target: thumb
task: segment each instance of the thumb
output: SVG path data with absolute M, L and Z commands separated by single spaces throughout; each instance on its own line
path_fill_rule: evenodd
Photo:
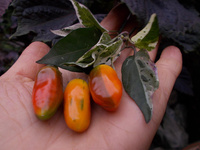
M 182 69 L 182 55 L 180 51 L 177 47 L 171 46 L 170 46 L 163 50 L 160 58 L 156 63 L 157 68 L 158 72 L 159 83 L 159 87 L 155 92 L 153 97 L 154 101 L 153 100 L 154 106 L 153 118 L 152 118 L 155 122 L 159 124 L 162 119 L 163 115 L 164 115 L 168 100 L 171 92 L 173 88 L 175 82 Z

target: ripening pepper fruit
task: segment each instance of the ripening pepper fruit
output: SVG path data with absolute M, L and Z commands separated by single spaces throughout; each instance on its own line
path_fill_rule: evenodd
M 118 107 L 120 103 L 122 94 L 122 84 L 117 75 L 117 74 L 113 68 L 107 65 L 103 64 L 101 65 L 99 65 L 92 69 L 89 75 L 89 88 L 93 99 L 95 103 L 96 103 L 108 111 L 115 111 Z
M 62 75 L 60 71 L 56 67 L 52 66 L 45 66 L 39 71 L 35 79 L 35 83 L 33 88 L 32 99 L 34 111 L 37 117 L 42 120 L 46 120 L 53 116 L 57 110 L 63 99 L 63 86 Z
M 68 127 L 74 131 L 78 132 L 82 132 L 86 130 L 89 127 L 91 118 L 91 112 L 90 99 L 90 95 L 89 88 L 87 82 L 81 79 L 72 79 L 68 84 L 64 92 L 64 113 L 65 121 Z

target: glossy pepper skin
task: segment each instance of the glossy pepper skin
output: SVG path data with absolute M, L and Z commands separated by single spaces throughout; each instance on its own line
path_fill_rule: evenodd
M 34 111 L 37 117 L 42 120 L 46 120 L 53 116 L 61 103 L 63 99 L 63 88 L 62 75 L 60 72 L 56 67 L 52 66 L 45 66 L 39 71 L 35 79 L 35 83 L 33 88 L 32 99 Z
M 87 82 L 81 79 L 74 79 L 70 81 L 67 86 L 64 93 L 64 115 L 67 126 L 74 131 L 78 132 L 82 132 L 86 130 L 89 127 L 91 118 L 91 112 L 90 99 L 90 95 L 89 88 Z
M 115 111 L 118 107 L 120 103 L 122 94 L 122 84 L 117 75 L 117 74 L 113 68 L 107 65 L 103 64 L 104 65 L 99 65 L 92 69 L 89 75 L 89 87 L 92 97 L 95 102 L 106 110 L 109 111 Z

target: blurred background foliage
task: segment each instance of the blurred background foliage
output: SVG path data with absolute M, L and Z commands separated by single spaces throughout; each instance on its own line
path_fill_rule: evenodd
M 167 1 L 149 0 L 143 0 L 139 1 L 135 0 L 97 0 L 93 1 L 85 0 L 77 0 L 89 8 L 98 20 L 101 21 L 111 9 L 119 3 L 124 2 L 132 13 L 136 16 L 141 28 L 147 23 L 150 15 L 154 12 L 156 12 L 158 16 L 160 31 L 162 37 L 158 52 L 158 58 L 164 48 L 170 45 L 175 45 L 181 49 L 183 56 L 183 68 L 181 73 L 176 82 L 169 101 L 166 113 L 151 146 L 151 150 L 174 149 L 179 150 L 194 142 L 200 141 L 200 80 L 200 56 L 199 52 L 200 44 L 200 1 L 194 0 L 171 0 Z M 68 0 L 60 0 L 56 1 L 40 0 L 41 1 L 33 0 L 1 0 L 0 5 L 0 75 L 6 72 L 18 58 L 25 47 L 29 45 L 33 41 L 38 40 L 44 42 L 50 46 L 61 38 L 50 32 L 50 29 L 59 29 L 73 24 L 77 22 L 76 16 L 71 4 Z

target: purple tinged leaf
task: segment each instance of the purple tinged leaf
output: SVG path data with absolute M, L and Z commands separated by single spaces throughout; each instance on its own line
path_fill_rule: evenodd
M 10 37 L 20 36 L 25 35 L 31 32 L 38 34 L 34 37 L 34 39 L 33 40 L 48 42 L 56 38 L 56 35 L 51 32 L 50 30 L 60 29 L 73 24 L 77 19 L 76 14 L 70 2 L 68 1 L 62 1 L 60 0 L 55 2 L 53 1 L 36 1 L 18 0 L 14 0 L 11 6 L 15 7 L 14 15 L 17 16 L 18 20 L 18 26 L 16 32 Z
M 0 3 L 0 17 L 2 17 L 5 12 L 6 9 L 8 8 L 9 4 L 12 0 L 1 0 Z

